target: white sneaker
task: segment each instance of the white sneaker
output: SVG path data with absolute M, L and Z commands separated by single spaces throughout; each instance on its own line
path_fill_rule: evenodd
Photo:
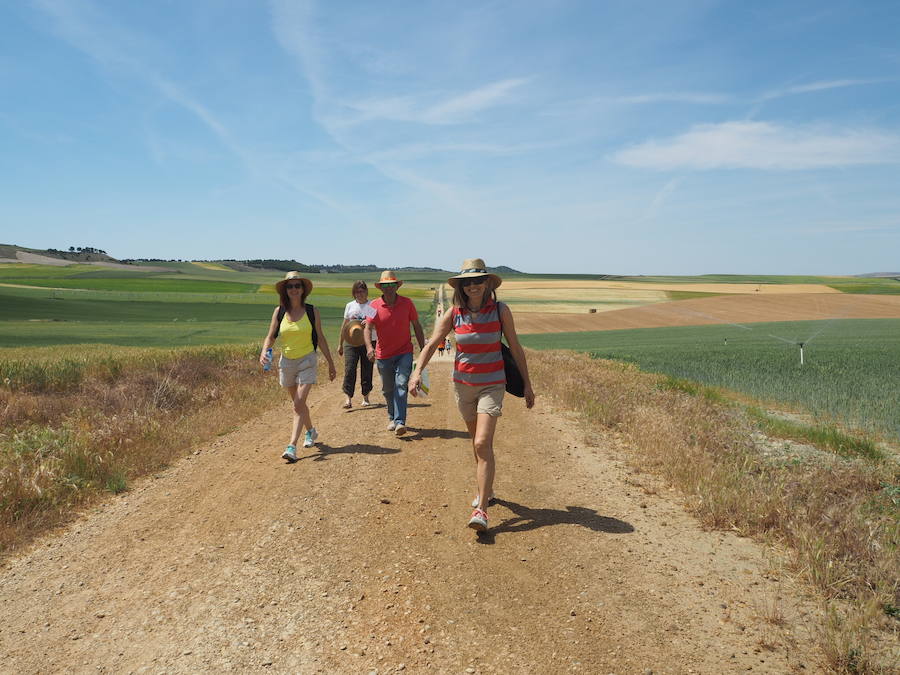
M 313 428 L 306 431 L 305 438 L 303 445 L 304 448 L 308 448 L 313 446 L 318 436 L 318 432 Z
M 480 500 L 480 496 L 476 495 L 472 502 L 472 508 L 477 509 L 479 505 Z M 495 505 L 497 501 L 495 496 L 492 495 L 488 501 L 487 506 Z
M 387 430 L 390 431 L 394 431 L 396 427 L 396 423 L 394 421 L 390 421 L 388 425 L 387 426 Z
M 480 532 L 487 530 L 488 526 L 488 517 L 486 512 L 476 508 L 473 512 L 468 523 L 468 527 Z
M 398 422 L 395 426 L 395 432 L 397 436 L 401 436 L 405 434 L 407 430 L 406 426 L 401 422 Z

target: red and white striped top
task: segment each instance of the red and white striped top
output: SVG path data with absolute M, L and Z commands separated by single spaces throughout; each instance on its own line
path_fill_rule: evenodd
M 502 329 L 500 318 L 500 304 L 490 300 L 478 313 L 453 306 L 453 325 L 456 341 L 456 354 L 452 381 L 473 386 L 481 386 L 506 383 L 503 361 L 500 344 Z

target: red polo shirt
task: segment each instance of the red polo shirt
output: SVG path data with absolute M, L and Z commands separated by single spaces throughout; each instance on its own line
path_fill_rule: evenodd
M 376 329 L 378 337 L 376 344 L 376 358 L 384 359 L 403 354 L 412 352 L 413 348 L 410 330 L 410 322 L 418 320 L 418 313 L 413 303 L 409 298 L 398 295 L 393 306 L 388 306 L 382 297 L 371 302 L 371 306 L 375 311 L 375 316 L 368 318 L 367 322 Z

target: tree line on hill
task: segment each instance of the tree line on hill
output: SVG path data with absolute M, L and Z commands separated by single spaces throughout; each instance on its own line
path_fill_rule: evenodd
M 70 246 L 67 251 L 59 250 L 52 248 L 43 251 L 44 254 L 49 256 L 77 262 L 88 262 L 97 261 L 112 262 L 115 260 L 109 256 L 106 251 L 93 247 Z
M 115 262 L 122 264 L 138 265 L 150 263 L 197 262 L 218 263 L 238 270 L 257 269 L 261 270 L 294 271 L 313 274 L 328 273 L 348 273 L 369 274 L 378 273 L 384 269 L 392 269 L 402 272 L 426 272 L 445 273 L 449 271 L 438 268 L 415 266 L 401 266 L 383 267 L 372 264 L 362 265 L 310 265 L 301 263 L 295 260 L 267 259 L 239 260 L 235 259 L 199 260 L 148 258 L 137 258 L 115 259 L 102 249 L 88 246 L 70 246 L 67 251 L 51 248 L 44 250 L 29 249 L 11 245 L 10 249 L 21 250 L 77 262 L 90 262 L 94 261 Z M 500 274 L 521 274 L 521 272 L 506 266 L 488 267 L 488 271 Z

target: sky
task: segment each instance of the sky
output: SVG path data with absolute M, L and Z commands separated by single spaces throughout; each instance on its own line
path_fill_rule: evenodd
M 454 270 L 468 257 L 533 273 L 644 274 L 855 274 L 900 271 L 900 4 L 894 0 L 499 0 L 493 1 L 369 0 L 0 0 L 0 242 L 40 249 L 92 245 L 117 258 L 212 259 L 290 258 L 306 264 L 373 264 L 382 267 L 423 266 Z

